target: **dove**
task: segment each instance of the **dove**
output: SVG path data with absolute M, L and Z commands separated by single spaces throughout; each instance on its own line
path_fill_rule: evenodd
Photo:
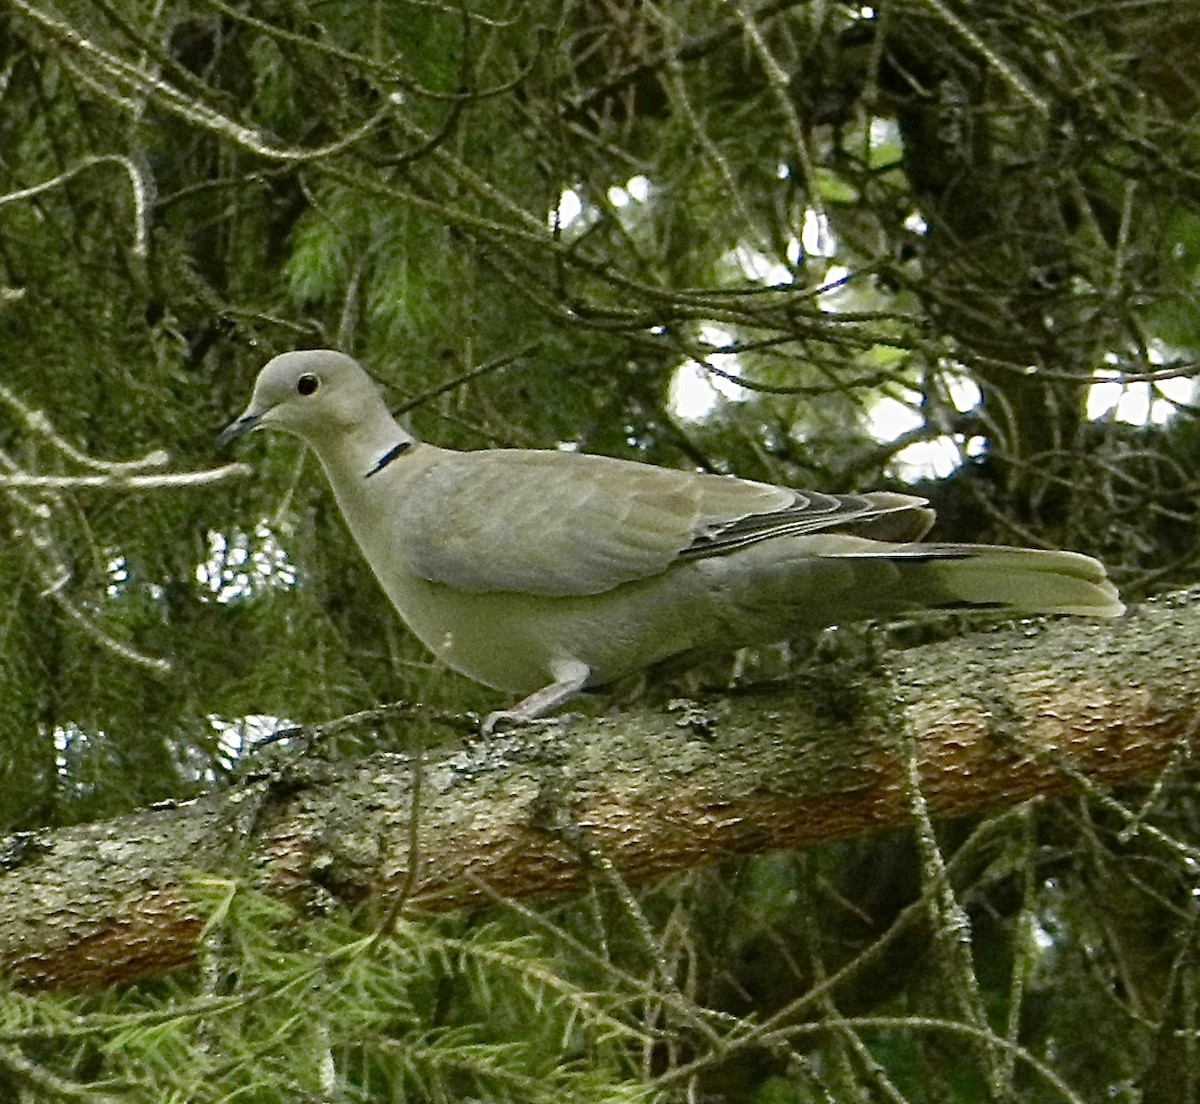
M 981 609 L 1007 614 L 1119 615 L 1124 608 L 1101 563 L 1079 553 L 986 545 L 921 543 L 935 516 L 924 498 L 893 492 L 829 494 L 570 451 L 513 449 L 451 450 L 419 441 L 395 420 L 373 380 L 353 358 L 334 350 L 283 352 L 261 369 L 248 407 L 222 434 L 223 446 L 249 430 L 275 429 L 299 436 L 317 456 L 352 536 L 401 620 L 447 666 L 489 687 L 521 697 L 515 706 L 489 715 L 483 731 L 542 718 L 578 694 L 667 662 L 686 663 L 745 645 L 779 641 L 847 621 L 882 618 L 907 611 Z

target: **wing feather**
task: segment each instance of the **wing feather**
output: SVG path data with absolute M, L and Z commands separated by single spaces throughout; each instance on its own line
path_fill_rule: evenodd
M 900 525 L 918 536 L 928 527 L 922 500 L 902 495 L 824 495 L 722 476 L 693 473 L 593 455 L 526 450 L 485 450 L 443 454 L 403 491 L 401 539 L 410 567 L 423 578 L 470 592 L 515 592 L 552 596 L 597 594 L 628 582 L 658 575 L 680 560 L 719 555 L 774 537 L 837 530 L 875 536 L 870 527 L 888 515 L 920 515 Z

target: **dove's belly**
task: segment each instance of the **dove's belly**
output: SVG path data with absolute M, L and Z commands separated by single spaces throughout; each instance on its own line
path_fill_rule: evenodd
M 412 577 L 385 589 L 409 629 L 447 665 L 473 679 L 495 688 L 525 695 L 555 681 L 555 672 L 563 663 L 582 662 L 590 669 L 593 685 L 606 683 L 666 658 L 701 646 L 720 629 L 712 621 L 709 597 L 691 579 L 672 579 L 668 575 L 628 584 L 597 595 L 558 597 L 502 593 L 472 594 Z
M 410 630 L 448 666 L 488 686 L 524 695 L 555 682 L 564 666 L 581 663 L 590 671 L 589 685 L 599 686 L 676 656 L 731 650 L 744 644 L 782 639 L 799 627 L 828 625 L 854 583 L 855 567 L 846 560 L 814 558 L 803 553 L 803 540 L 797 540 L 797 554 L 789 558 L 760 544 L 725 556 L 678 563 L 664 573 L 592 595 L 552 596 L 507 592 L 470 593 L 394 570 L 387 580 L 380 571 L 375 574 Z M 883 563 L 882 570 L 894 576 L 894 568 Z

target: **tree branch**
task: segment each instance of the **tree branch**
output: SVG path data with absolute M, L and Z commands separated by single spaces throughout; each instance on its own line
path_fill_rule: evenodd
M 304 905 L 407 897 L 407 907 L 436 910 L 484 905 L 496 898 L 579 892 L 602 862 L 633 883 L 734 855 L 798 848 L 911 821 L 914 796 L 906 782 L 906 763 L 914 740 L 922 798 L 934 816 L 976 813 L 1083 789 L 1165 848 L 1197 856 L 1112 798 L 1105 787 L 1133 781 L 1152 782 L 1200 749 L 1195 703 L 1200 682 L 1200 591 L 1144 606 L 1121 622 L 1028 622 L 865 661 L 823 663 L 793 680 L 702 703 L 678 702 L 661 713 L 640 707 L 612 719 L 579 721 L 564 730 L 532 729 L 436 753 L 419 768 L 419 808 L 412 814 L 414 762 L 404 755 L 379 753 L 358 761 L 329 764 L 310 756 L 194 802 L 150 809 L 104 823 L 9 837 L 0 852 L 0 962 L 27 985 L 76 985 L 125 981 L 187 965 L 195 954 L 203 920 L 187 889 L 197 875 L 245 871 L 257 887 Z

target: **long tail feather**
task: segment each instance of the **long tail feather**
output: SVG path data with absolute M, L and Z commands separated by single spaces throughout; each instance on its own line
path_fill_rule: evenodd
M 1075 552 L 970 545 L 932 544 L 864 550 L 850 554 L 854 559 L 886 559 L 898 564 L 920 564 L 922 581 L 946 592 L 949 600 L 937 604 L 1006 609 L 1028 613 L 1063 614 L 1110 617 L 1119 616 L 1125 608 L 1114 585 L 1107 579 L 1103 565 L 1090 557 Z

